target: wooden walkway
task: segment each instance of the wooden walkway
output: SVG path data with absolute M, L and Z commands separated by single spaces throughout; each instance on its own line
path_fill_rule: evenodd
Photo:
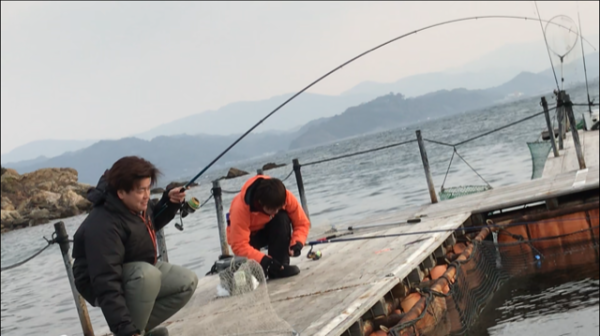
M 579 168 L 577 157 L 571 133 L 567 133 L 566 138 L 564 141 L 564 149 L 559 152 L 560 156 L 555 158 L 553 153 L 551 153 L 544 168 L 543 177 L 548 177 L 557 175 L 561 173 L 578 170 Z M 599 166 L 599 142 L 600 140 L 598 131 L 580 131 L 579 135 L 587 167 Z
M 301 273 L 296 277 L 268 282 L 268 288 L 272 306 L 275 312 L 303 336 L 334 336 L 341 335 L 383 298 L 393 288 L 400 283 L 449 238 L 451 231 L 441 233 L 416 235 L 321 245 L 316 247 L 324 254 L 322 260 L 314 261 L 305 258 L 308 248 L 304 248 L 302 258 L 292 258 L 292 263 L 299 266 Z M 368 235 L 375 235 L 460 228 L 472 215 L 529 204 L 579 192 L 599 189 L 598 148 L 598 132 L 582 133 L 588 165 L 587 171 L 579 171 L 572 143 L 567 140 L 560 158 L 551 158 L 547 163 L 543 178 L 529 181 L 518 185 L 504 187 L 460 198 L 403 210 L 389 216 L 369 219 L 347 224 L 352 225 L 400 221 L 417 217 L 422 219 L 422 223 L 395 227 Z M 180 336 L 212 335 L 211 330 L 201 330 L 199 308 L 216 296 L 216 288 L 219 282 L 218 276 L 211 276 L 200 279 L 195 296 L 188 305 L 167 323 L 172 334 Z M 225 324 L 232 319 L 245 319 L 232 307 L 228 312 L 225 306 L 225 312 L 215 319 Z

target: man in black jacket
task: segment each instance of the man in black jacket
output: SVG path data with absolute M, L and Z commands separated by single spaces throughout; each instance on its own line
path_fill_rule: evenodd
M 197 286 L 198 279 L 195 273 L 182 267 L 157 261 L 156 233 L 173 219 L 185 197 L 185 193 L 176 188 L 165 191 L 161 199 L 156 205 L 150 202 L 150 189 L 160 172 L 150 162 L 137 157 L 124 157 L 116 162 L 100 179 L 98 186 L 88 192 L 88 199 L 95 205 L 75 234 L 73 250 L 75 283 L 79 292 L 92 306 L 101 308 L 110 329 L 115 336 L 130 336 L 139 335 L 168 336 L 167 328 L 155 328 L 179 310 L 189 301 Z

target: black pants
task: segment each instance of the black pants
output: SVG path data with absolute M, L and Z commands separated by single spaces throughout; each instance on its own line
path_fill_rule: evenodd
M 250 245 L 256 249 L 259 250 L 264 247 L 268 246 L 268 253 L 273 259 L 278 261 L 284 265 L 290 265 L 290 256 L 289 254 L 292 231 L 291 219 L 286 211 L 279 211 L 263 229 L 251 234 L 250 241 Z

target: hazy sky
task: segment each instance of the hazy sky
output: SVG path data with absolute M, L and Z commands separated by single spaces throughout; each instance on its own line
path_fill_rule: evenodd
M 39 139 L 83 139 L 118 138 L 142 132 L 166 122 L 242 100 L 258 100 L 298 90 L 342 62 L 390 38 L 441 21 L 473 15 L 518 15 L 536 17 L 534 2 L 369 2 L 280 2 L 1 2 L 1 152 L 5 153 L 18 146 Z M 387 47 L 348 67 L 313 88 L 312 93 L 338 94 L 365 80 L 389 82 L 414 74 L 438 71 L 460 66 L 506 44 L 538 40 L 542 37 L 538 22 L 506 20 L 465 22 L 421 33 Z M 538 3 L 543 19 L 564 13 L 576 20 L 579 5 L 585 36 L 597 35 L 599 28 L 599 2 L 568 1 L 544 2 Z

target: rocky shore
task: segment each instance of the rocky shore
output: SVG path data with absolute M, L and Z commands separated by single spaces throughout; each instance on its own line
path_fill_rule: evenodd
M 52 220 L 75 216 L 89 211 L 92 205 L 86 198 L 87 192 L 92 186 L 78 182 L 78 172 L 70 168 L 54 168 L 42 169 L 29 173 L 21 175 L 14 170 L 2 168 L 1 183 L 1 229 L 3 233 L 11 230 L 48 223 Z

